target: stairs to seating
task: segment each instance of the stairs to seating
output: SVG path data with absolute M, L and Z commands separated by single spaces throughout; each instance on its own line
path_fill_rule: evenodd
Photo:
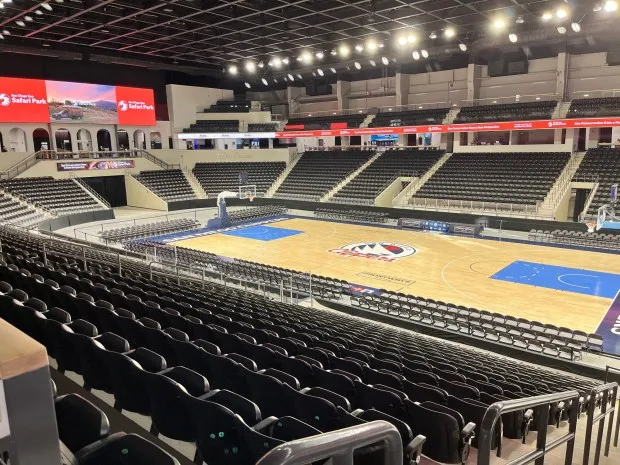
M 194 174 L 193 171 L 184 166 L 183 171 L 187 179 L 195 194 L 198 199 L 204 199 L 208 198 L 208 197 L 202 186 Z
M 565 119 L 569 110 L 571 103 L 572 102 L 564 102 L 560 101 L 557 106 L 552 116 L 553 119 Z
M 579 216 L 579 220 L 582 221 L 586 220 L 588 217 L 588 211 L 592 203 L 596 196 L 598 190 L 600 186 L 600 182 L 595 182 L 587 198 L 582 211 Z
M 360 128 L 368 128 L 375 116 L 374 114 L 368 114 L 362 123 L 361 122 Z
M 410 199 L 439 168 L 449 159 L 452 154 L 450 153 L 446 153 L 438 160 L 436 164 L 427 171 L 423 176 L 416 178 L 400 193 L 395 197 L 392 204 L 395 207 L 408 205 Z
M 448 113 L 442 123 L 445 124 L 452 124 L 454 121 L 460 110 L 459 108 L 452 108 Z
M 379 152 L 374 155 L 366 162 L 344 179 L 330 191 L 326 194 L 320 199 L 321 202 L 325 202 L 335 195 L 341 189 L 354 179 L 368 167 L 383 154 L 383 152 Z
M 536 215 L 550 219 L 554 219 L 555 211 L 568 190 L 571 189 L 571 181 L 584 158 L 586 154 L 574 154 L 571 158 L 550 190 L 542 203 L 539 207 Z
M 102 197 L 95 191 L 86 184 L 82 179 L 78 178 L 72 178 L 75 183 L 91 197 L 99 204 L 100 204 L 103 209 L 110 209 L 111 205 Z
M 273 197 L 273 195 L 277 190 L 300 159 L 302 154 L 297 154 L 293 160 L 292 159 L 287 167 L 265 193 L 265 197 Z

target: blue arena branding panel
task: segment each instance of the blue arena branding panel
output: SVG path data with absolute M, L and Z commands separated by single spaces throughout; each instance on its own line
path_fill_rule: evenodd
M 613 354 L 620 355 L 620 292 L 610 306 L 595 333 L 603 338 L 603 352 Z
M 620 275 L 616 274 L 597 271 L 521 261 L 515 261 L 492 276 L 493 279 L 557 290 L 608 298 L 613 299 L 620 288 Z
M 222 232 L 222 234 L 256 240 L 265 241 L 270 241 L 284 238 L 302 233 L 303 231 L 281 228 L 276 228 L 262 225 L 260 226 L 255 226 Z

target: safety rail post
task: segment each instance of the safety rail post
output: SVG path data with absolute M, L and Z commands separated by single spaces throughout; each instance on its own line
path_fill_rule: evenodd
M 618 447 L 618 443 L 620 430 L 620 415 L 618 415 L 615 431 L 614 438 L 614 447 Z M 609 382 L 608 381 L 609 373 L 611 372 L 615 373 L 620 374 L 620 369 L 607 365 L 606 368 L 605 379 L 605 383 Z M 613 412 L 610 421 L 610 425 L 613 424 Z M 616 403 L 618 400 L 616 398 Z
M 605 448 L 605 456 L 609 456 L 609 452 L 614 415 L 616 408 L 618 384 L 614 382 L 604 384 L 596 387 L 591 390 L 589 398 L 587 417 L 586 435 L 584 446 L 583 465 L 588 465 L 590 456 L 591 439 L 594 424 L 598 422 L 598 430 L 596 439 L 595 450 L 594 465 L 598 465 L 600 458 L 600 452 L 603 436 L 606 416 L 609 415 L 610 419 L 608 426 Z M 595 416 L 595 411 L 597 400 L 601 394 L 600 414 Z M 612 405 L 609 409 L 607 408 L 610 400 Z M 616 435 L 616 445 L 617 443 L 617 433 Z
M 339 465 L 352 465 L 354 460 L 354 450 L 382 442 L 385 446 L 385 456 L 384 465 L 402 465 L 403 459 L 403 449 L 400 435 L 394 425 L 382 420 L 371 422 L 285 443 L 276 447 L 263 456 L 256 465 L 301 465 L 320 461 L 331 458 L 333 463 Z
M 494 430 L 497 422 L 503 414 L 533 408 L 537 409 L 538 430 L 537 435 L 536 449 L 510 461 L 505 465 L 524 465 L 533 461 L 538 465 L 544 465 L 544 456 L 552 450 L 566 443 L 565 465 L 572 465 L 577 418 L 579 411 L 579 392 L 575 390 L 497 402 L 489 406 L 481 422 L 478 445 L 478 465 L 489 465 L 491 461 L 491 445 L 495 435 Z M 569 419 L 569 432 L 547 443 L 547 423 L 549 412 L 549 405 L 555 402 L 570 401 L 572 406 Z

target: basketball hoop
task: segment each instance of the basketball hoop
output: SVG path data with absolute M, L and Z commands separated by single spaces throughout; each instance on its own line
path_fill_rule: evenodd
M 588 233 L 589 231 L 591 233 L 596 231 L 597 223 L 596 221 L 586 221 L 585 223 L 588 229 Z
M 247 195 L 246 194 L 245 199 L 249 199 L 250 202 L 253 202 L 254 198 L 255 197 L 251 195 Z

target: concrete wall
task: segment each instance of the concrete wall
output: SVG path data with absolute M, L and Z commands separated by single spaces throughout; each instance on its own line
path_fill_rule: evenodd
M 138 181 L 130 175 L 125 175 L 125 182 L 127 198 L 127 206 L 156 210 L 168 211 L 167 202 L 160 198 Z
M 454 146 L 454 153 L 493 153 L 536 152 L 572 152 L 572 143 L 560 144 L 523 145 L 483 145 L 461 146 L 457 137 L 455 137 Z
M 0 172 L 6 171 L 13 166 L 32 154 L 32 152 L 0 152 Z
M 392 96 L 371 97 L 357 98 L 351 98 L 349 102 L 349 109 L 360 109 L 364 110 L 368 108 L 392 107 L 396 105 L 396 96 L 394 95 Z
M 307 113 L 330 112 L 334 112 L 338 110 L 338 103 L 337 99 L 332 99 L 334 100 L 327 101 L 307 103 L 299 103 L 299 109 L 300 113 Z
M 555 94 L 556 90 L 557 64 L 557 57 L 543 59 L 531 60 L 530 59 L 528 73 L 510 76 L 488 77 L 488 67 L 483 65 L 480 80 L 479 99 L 496 99 L 513 97 L 516 95 L 532 95 Z
M 375 200 L 375 206 L 386 207 L 391 208 L 394 198 L 400 193 L 403 180 L 404 181 L 410 181 L 413 179 L 410 177 L 399 177 L 384 190 Z
M 130 159 L 135 161 L 135 168 L 125 170 L 121 169 L 107 170 L 75 171 L 57 171 L 57 163 L 62 162 L 70 162 L 73 160 L 44 160 L 39 162 L 24 172 L 19 174 L 17 178 L 30 177 L 35 177 L 50 176 L 56 178 L 87 177 L 116 176 L 128 173 L 137 173 L 144 170 L 158 170 L 162 168 L 143 158 Z M 74 160 L 77 161 L 89 161 L 86 159 Z M 129 160 L 125 158 L 120 158 L 117 160 Z
M 568 94 L 570 98 L 584 98 L 583 92 L 591 93 L 590 97 L 600 96 L 593 91 L 599 90 L 620 89 L 620 66 L 610 66 L 606 64 L 607 55 L 605 52 L 580 55 L 571 55 L 569 66 Z
M 289 162 L 295 150 L 294 148 L 283 148 L 281 149 L 241 150 L 229 150 L 225 151 L 213 150 L 162 150 L 156 152 L 156 156 L 168 163 L 173 164 L 179 164 L 183 167 L 192 169 L 197 162 L 233 162 L 238 161 L 251 162 L 282 161 Z
M 418 104 L 444 102 L 453 102 L 458 104 L 467 99 L 467 68 L 411 75 L 409 78 L 408 99 L 408 104 Z
M 395 91 L 396 85 L 396 77 L 391 75 L 390 77 L 355 81 L 350 81 L 350 93 L 353 94 L 367 92 L 376 92 L 382 90 L 390 90 Z
M 197 112 L 203 110 L 213 104 L 222 99 L 233 99 L 234 95 L 232 90 L 176 85 L 167 85 L 166 90 L 169 118 L 173 132 L 179 132 L 184 128 L 195 122 Z

